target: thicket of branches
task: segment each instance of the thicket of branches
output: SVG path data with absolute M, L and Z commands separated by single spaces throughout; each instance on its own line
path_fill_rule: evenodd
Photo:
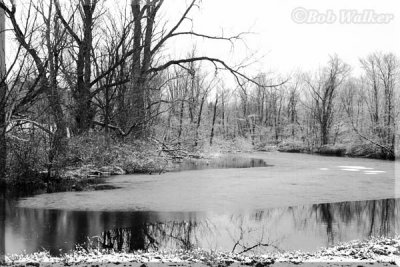
M 160 13 L 165 4 L 163 0 L 129 1 L 116 15 L 107 10 L 102 0 L 77 0 L 70 3 L 57 0 L 31 1 L 18 7 L 14 0 L 0 1 L 0 11 L 4 11 L 5 17 L 1 21 L 2 39 L 7 31 L 13 37 L 5 43 L 6 53 L 14 56 L 5 67 L 5 55 L 1 54 L 0 119 L 0 176 L 4 178 L 7 163 L 16 160 L 28 163 L 28 158 L 34 158 L 32 164 L 37 164 L 40 157 L 44 162 L 40 165 L 55 168 L 66 155 L 70 138 L 94 132 L 104 135 L 105 145 L 109 145 L 110 140 L 129 142 L 134 139 L 154 140 L 160 145 L 194 150 L 213 145 L 230 147 L 235 142 L 247 142 L 254 146 L 298 144 L 309 150 L 337 144 L 352 145 L 355 154 L 365 155 L 365 146 L 382 157 L 393 158 L 396 150 L 398 111 L 399 58 L 391 53 L 374 53 L 359 61 L 363 71 L 360 77 L 352 75 L 350 67 L 336 56 L 332 56 L 325 67 L 313 74 L 298 73 L 287 78 L 270 77 L 261 73 L 254 77 L 245 73 L 245 65 L 231 66 L 221 59 L 198 54 L 195 48 L 183 58 L 174 58 L 163 49 L 173 40 L 189 36 L 208 40 L 234 43 L 242 38 L 242 34 L 226 37 L 191 31 L 191 12 L 198 7 L 198 0 L 191 0 L 176 21 L 164 21 Z M 236 85 L 226 85 L 222 72 L 234 78 Z M 10 153 L 14 149 L 19 153 Z

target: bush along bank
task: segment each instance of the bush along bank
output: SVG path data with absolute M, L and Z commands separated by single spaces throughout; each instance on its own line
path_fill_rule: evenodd
M 96 189 L 95 185 L 101 183 L 103 178 L 114 175 L 137 173 L 159 173 L 167 170 L 170 159 L 162 153 L 160 153 L 159 146 L 153 142 L 140 141 L 120 140 L 111 138 L 107 141 L 103 135 L 94 133 L 83 136 L 79 136 L 69 139 L 68 146 L 66 153 L 50 166 L 47 160 L 48 156 L 47 151 L 44 147 L 37 149 L 31 153 L 28 151 L 23 152 L 24 147 L 15 145 L 12 148 L 8 162 L 7 175 L 5 181 L 8 191 L 18 193 L 23 192 L 26 194 L 77 190 L 75 191 Z M 45 145 L 40 143 L 35 146 Z
M 325 145 L 318 147 L 313 147 L 301 142 L 283 142 L 277 145 L 277 150 L 281 152 L 296 153 L 304 153 L 317 154 L 329 156 L 350 157 L 368 158 L 389 160 L 393 160 L 400 155 L 393 155 L 389 154 L 381 148 L 377 146 L 370 143 L 341 144 L 329 145 Z
M 179 162 L 187 158 L 201 159 L 215 152 L 210 148 L 191 151 L 182 144 L 176 145 L 164 144 L 157 140 L 149 138 L 142 140 L 131 139 L 105 138 L 103 134 L 97 133 L 91 133 L 85 135 L 72 137 L 68 141 L 68 147 L 66 153 L 50 166 L 47 161 L 48 155 L 43 143 L 28 147 L 42 147 L 28 153 L 22 153 L 25 144 L 13 146 L 8 165 L 8 175 L 6 180 L 7 190 L 23 195 L 41 193 L 49 193 L 63 191 L 74 191 L 106 189 L 102 179 L 113 175 L 130 174 L 159 174 L 172 170 L 175 162 Z

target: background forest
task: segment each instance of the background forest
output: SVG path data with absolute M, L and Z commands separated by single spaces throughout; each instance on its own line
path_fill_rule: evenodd
M 189 24 L 192 10 L 202 4 L 195 0 L 188 2 L 180 17 L 167 23 L 160 14 L 165 4 L 163 0 L 131 0 L 117 16 L 107 9 L 102 0 L 77 0 L 70 3 L 56 0 L 32 1 L 20 6 L 10 0 L 0 3 L 0 26 L 2 45 L 6 47 L 1 56 L 0 117 L 0 177 L 9 179 L 44 175 L 49 178 L 78 175 L 72 170 L 95 167 L 112 173 L 162 171 L 168 158 L 200 157 L 201 153 L 261 150 L 273 150 L 394 159 L 398 153 L 399 89 L 399 57 L 395 54 L 377 51 L 359 60 L 359 66 L 351 66 L 342 61 L 339 55 L 327 55 L 326 64 L 312 72 L 272 73 L 262 72 L 255 74 L 246 71 L 247 63 L 233 66 L 220 59 L 197 53 L 195 46 L 183 58 L 175 58 L 165 48 L 169 42 L 188 36 L 205 40 L 234 43 L 247 37 L 241 33 L 235 36 L 216 36 L 192 31 Z M 354 68 L 362 70 L 355 73 Z

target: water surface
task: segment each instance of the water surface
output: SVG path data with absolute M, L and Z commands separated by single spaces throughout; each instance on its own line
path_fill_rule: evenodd
M 255 158 L 232 154 L 233 155 L 225 155 L 221 157 L 206 159 L 192 159 L 184 160 L 175 164 L 171 171 L 195 170 L 214 169 L 240 168 L 246 168 L 267 167 L 272 165 L 267 164 L 263 159 Z
M 240 212 L 182 212 L 120 211 L 84 211 L 14 208 L 12 204 L 8 204 L 6 226 L 6 253 L 34 252 L 45 248 L 54 254 L 71 250 L 77 244 L 128 251 L 139 250 L 178 249 L 189 249 L 198 248 L 240 252 L 259 243 L 265 246 L 256 247 L 250 252 L 261 252 L 281 250 L 293 250 L 314 251 L 319 248 L 345 241 L 368 238 L 370 236 L 394 236 L 399 230 L 399 199 L 378 200 L 350 202 L 330 203 Z
M 107 185 L 119 187 L 114 190 L 101 190 L 89 192 L 70 192 L 39 195 L 7 203 L 6 230 L 6 249 L 8 253 L 32 252 L 45 248 L 55 254 L 72 249 L 76 244 L 81 244 L 126 250 L 149 249 L 201 248 L 240 252 L 254 246 L 253 252 L 262 252 L 270 250 L 290 250 L 297 249 L 311 251 L 339 242 L 366 238 L 370 236 L 392 236 L 399 231 L 398 203 L 399 199 L 396 166 L 394 162 L 285 153 L 260 153 L 241 156 L 241 162 L 248 162 L 241 168 L 227 164 L 223 170 L 221 166 L 211 165 L 214 169 L 204 165 L 197 170 L 174 172 L 158 175 L 130 175 L 110 177 L 107 181 Z M 248 167 L 253 158 L 259 158 L 253 168 Z
M 19 207 L 32 208 L 107 211 L 123 211 L 204 212 L 246 211 L 261 210 L 268 208 L 351 201 L 384 199 L 400 197 L 396 192 L 395 163 L 385 161 L 364 159 L 329 157 L 313 155 L 282 153 L 258 153 L 250 156 L 256 156 L 265 161 L 270 167 L 246 168 L 208 169 L 192 171 L 171 172 L 160 175 L 126 175 L 116 176 L 108 179 L 108 184 L 119 188 L 114 190 L 103 190 L 88 192 L 73 192 L 46 194 L 24 199 L 19 202 Z

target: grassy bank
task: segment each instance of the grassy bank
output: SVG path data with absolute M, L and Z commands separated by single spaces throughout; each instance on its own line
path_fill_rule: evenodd
M 273 253 L 260 255 L 252 253 L 251 250 L 245 253 L 239 253 L 211 251 L 207 251 L 200 249 L 196 249 L 188 251 L 181 250 L 173 251 L 166 251 L 144 252 L 140 251 L 132 253 L 118 252 L 108 250 L 88 249 L 79 248 L 72 252 L 63 255 L 59 257 L 53 257 L 47 252 L 41 252 L 32 254 L 6 255 L 6 264 L 14 266 L 29 263 L 34 266 L 39 263 L 64 266 L 69 265 L 79 265 L 86 266 L 92 264 L 97 264 L 106 265 L 112 263 L 116 264 L 137 263 L 200 263 L 208 265 L 229 265 L 233 263 L 238 263 L 248 265 L 262 266 L 281 262 L 285 262 L 297 264 L 311 262 L 354 262 L 365 263 L 384 262 L 393 264 L 400 259 L 400 236 L 393 238 L 374 238 L 364 241 L 354 241 L 323 249 L 314 253 L 310 253 L 297 251 Z

